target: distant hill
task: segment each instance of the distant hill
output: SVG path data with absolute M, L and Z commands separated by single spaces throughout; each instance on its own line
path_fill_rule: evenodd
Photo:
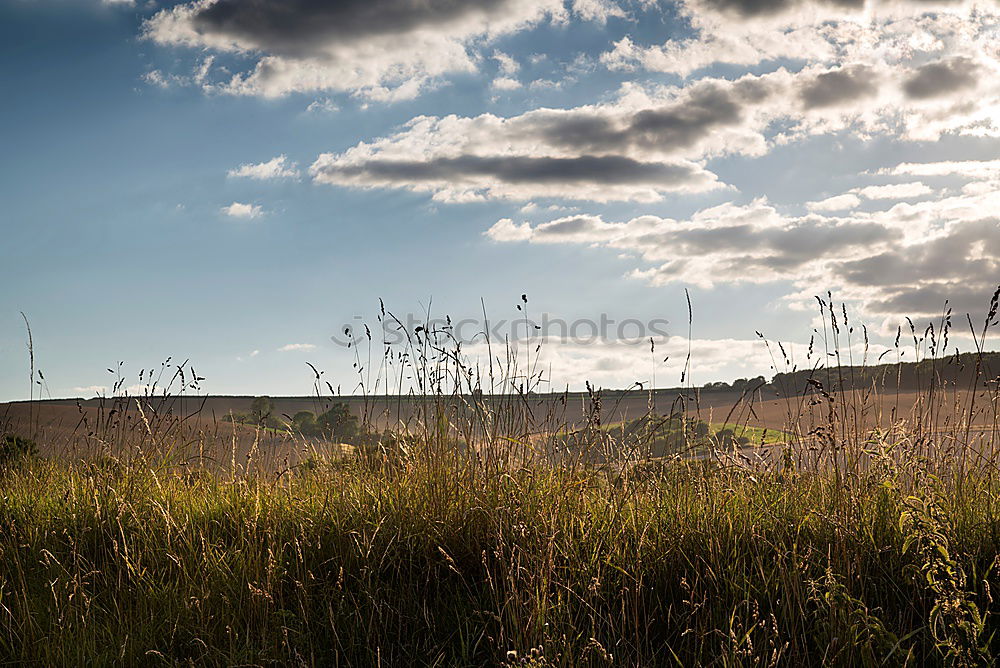
M 796 395 L 817 389 L 817 382 L 828 392 L 875 388 L 881 391 L 911 392 L 927 389 L 931 384 L 953 386 L 962 389 L 977 387 L 1000 376 L 1000 351 L 980 354 L 968 353 L 916 362 L 891 363 L 869 366 L 834 366 L 803 369 L 775 374 L 770 381 L 763 376 L 726 382 L 711 382 L 699 387 L 601 389 L 600 396 L 603 408 L 614 413 L 627 408 L 632 417 L 642 414 L 647 405 L 655 405 L 657 413 L 666 413 L 675 402 L 690 400 L 695 391 L 706 401 L 730 405 L 744 394 L 757 400 Z M 385 395 L 369 396 L 313 396 L 272 396 L 276 415 L 290 417 L 299 411 L 310 411 L 319 414 L 338 402 L 345 402 L 355 414 L 409 412 L 433 397 Z M 227 414 L 248 412 L 255 397 L 251 395 L 189 395 L 168 398 L 173 410 L 182 413 L 201 412 L 202 416 L 221 418 Z M 592 401 L 588 392 L 531 392 L 523 398 L 533 405 L 559 402 L 582 414 Z M 111 400 L 98 398 L 47 399 L 38 403 L 55 406 L 62 405 L 96 408 Z M 10 407 L 27 402 L 9 402 Z M 486 400 L 502 398 L 485 395 Z
M 770 383 L 771 388 L 783 395 L 800 393 L 814 384 L 809 379 L 821 383 L 826 391 L 835 391 L 874 388 L 882 390 L 918 391 L 934 385 L 956 386 L 960 389 L 983 386 L 985 382 L 997 379 L 1000 374 L 1000 352 L 966 353 L 943 358 L 927 359 L 921 361 L 884 364 L 869 366 L 841 366 L 798 370 L 793 372 L 776 374 Z

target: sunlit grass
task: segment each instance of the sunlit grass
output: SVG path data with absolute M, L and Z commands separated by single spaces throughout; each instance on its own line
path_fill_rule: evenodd
M 831 393 L 816 383 L 787 398 L 790 422 L 778 432 L 735 421 L 710 422 L 691 410 L 602 425 L 600 392 L 588 392 L 590 409 L 577 425 L 536 414 L 524 385 L 483 394 L 454 354 L 422 358 L 408 355 L 424 394 L 409 396 L 416 419 L 396 430 L 368 428 L 350 448 L 306 439 L 297 444 L 309 457 L 275 466 L 252 427 L 231 424 L 232 436 L 190 428 L 159 399 L 123 397 L 84 425 L 89 454 L 40 457 L 30 441 L 10 438 L 0 469 L 0 662 L 29 665 L 284 665 L 781 666 L 991 665 L 1000 651 L 1000 441 L 997 429 L 998 385 L 978 361 L 966 402 L 928 388 L 925 401 L 887 427 L 863 422 L 879 399 L 876 392 Z M 797 420 L 813 404 L 822 407 L 823 422 Z M 532 374 L 508 373 L 493 387 L 527 378 Z M 237 435 L 254 439 L 237 458 Z M 946 376 L 941 362 L 930 380 Z M 997 313 L 995 296 L 987 325 Z
M 533 655 L 541 665 L 666 664 L 755 663 L 855 665 L 864 660 L 918 665 L 979 657 L 997 625 L 991 593 L 999 584 L 995 561 L 1000 549 L 1000 485 L 990 476 L 936 479 L 917 458 L 904 467 L 886 445 L 873 469 L 846 482 L 829 475 L 749 472 L 699 462 L 628 477 L 536 465 L 505 471 L 417 452 L 405 462 L 339 460 L 275 480 L 158 471 L 148 462 L 81 464 L 25 460 L 4 473 L 0 508 L 0 650 L 12 660 L 61 665 L 149 661 L 243 664 L 281 663 L 383 665 L 419 664 L 482 665 Z M 942 606 L 956 612 L 943 629 L 931 625 Z M 937 590 L 926 582 L 928 572 L 949 580 Z M 969 607 L 986 622 L 972 620 Z

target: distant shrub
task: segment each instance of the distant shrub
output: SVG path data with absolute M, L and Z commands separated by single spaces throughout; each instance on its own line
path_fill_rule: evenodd
M 0 465 L 6 465 L 25 458 L 30 457 L 37 456 L 38 452 L 37 444 L 33 440 L 15 435 L 5 435 L 0 443 Z
M 251 404 L 250 417 L 253 422 L 263 425 L 271 418 L 274 411 L 273 401 L 267 396 L 259 396 L 254 399 Z
M 349 407 L 346 403 L 339 402 L 334 404 L 324 413 L 316 417 L 316 424 L 321 433 L 333 440 L 346 443 L 352 443 L 359 435 L 361 431 L 357 417 L 351 413 Z
M 295 431 L 304 435 L 315 435 L 319 430 L 319 428 L 316 417 L 311 411 L 299 411 L 292 417 L 291 428 Z
M 733 446 L 735 439 L 733 430 L 729 428 L 724 428 L 716 432 L 715 437 L 716 443 L 719 447 L 728 448 Z

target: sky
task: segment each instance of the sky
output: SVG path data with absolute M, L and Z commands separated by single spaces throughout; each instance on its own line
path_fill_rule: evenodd
M 425 318 L 452 319 L 470 359 L 482 361 L 485 328 L 544 369 L 547 388 L 676 386 L 690 356 L 689 383 L 762 375 L 818 362 L 808 343 L 820 328 L 816 295 L 848 311 L 859 351 L 866 330 L 872 355 L 888 349 L 909 316 L 920 334 L 951 307 L 955 326 L 949 346 L 972 350 L 965 313 L 981 323 L 1000 278 L 1000 10 L 994 2 L 911 0 L 220 0 L 172 3 L 149 0 L 0 0 L 0 399 L 91 396 L 140 387 L 138 371 L 186 359 L 204 380 L 199 391 L 220 394 L 307 394 L 313 389 L 312 363 L 345 392 L 355 391 L 359 372 L 343 331 L 379 330 L 380 302 L 412 330 Z M 30 324 L 37 377 L 31 377 L 26 321 Z M 782 360 L 762 338 L 782 343 Z

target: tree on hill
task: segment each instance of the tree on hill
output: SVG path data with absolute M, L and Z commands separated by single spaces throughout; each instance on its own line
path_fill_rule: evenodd
M 309 411 L 299 411 L 292 417 L 291 428 L 295 431 L 305 435 L 315 435 L 319 430 L 319 426 L 315 415 Z
M 324 413 L 317 417 L 316 421 L 320 431 L 329 438 L 341 442 L 349 442 L 359 436 L 360 430 L 357 417 L 351 413 L 347 403 L 335 403 Z
M 994 352 L 953 354 L 945 357 L 930 357 L 917 362 L 905 362 L 858 366 L 835 366 L 776 373 L 770 384 L 782 394 L 791 395 L 814 391 L 815 383 L 820 382 L 826 392 L 856 389 L 870 389 L 874 387 L 887 389 L 918 390 L 934 383 L 946 383 L 965 388 L 971 384 L 979 385 L 997 377 L 1000 372 L 1000 353 Z
M 704 385 L 703 389 L 709 391 L 725 391 L 730 389 L 729 384 L 723 381 L 716 381 L 714 382 L 709 382 Z
M 250 411 L 250 417 L 252 421 L 258 424 L 265 424 L 272 416 L 274 409 L 272 400 L 267 396 L 259 396 L 252 401 Z

